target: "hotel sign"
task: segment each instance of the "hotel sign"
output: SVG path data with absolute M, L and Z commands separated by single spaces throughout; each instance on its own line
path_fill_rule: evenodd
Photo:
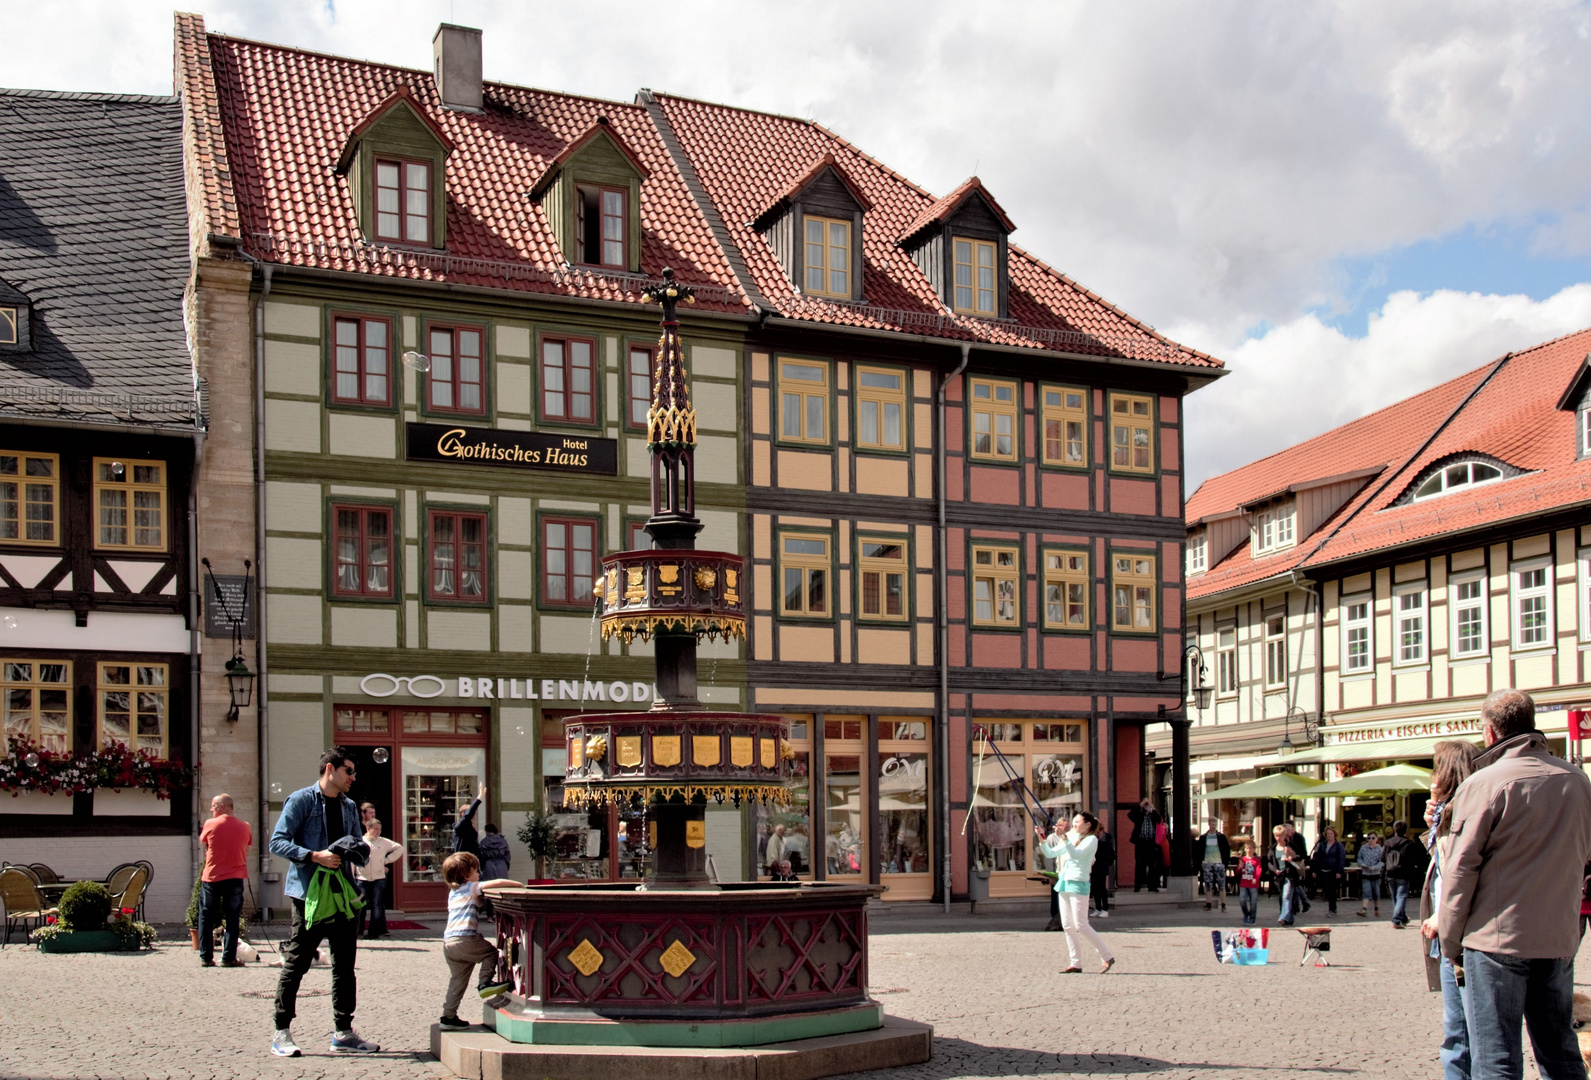
M 424 423 L 407 423 L 406 428 L 406 460 L 504 467 L 546 472 L 618 475 L 618 440 L 581 435 L 576 436 Z

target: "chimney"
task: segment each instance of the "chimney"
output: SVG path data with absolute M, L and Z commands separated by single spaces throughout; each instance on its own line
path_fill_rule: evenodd
M 451 109 L 479 112 L 482 108 L 481 30 L 442 23 L 433 39 L 434 73 L 437 91 L 443 105 Z

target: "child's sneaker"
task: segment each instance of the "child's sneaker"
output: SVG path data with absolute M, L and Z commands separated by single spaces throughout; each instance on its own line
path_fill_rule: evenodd
M 504 981 L 481 987 L 479 990 L 479 997 L 484 1000 L 494 998 L 499 996 L 505 994 L 512 989 L 512 983 Z
M 453 1029 L 466 1028 L 472 1026 L 469 1022 L 463 1020 L 455 1015 L 453 1016 L 444 1016 L 440 1017 L 439 1023 L 441 1027 Z
M 270 1044 L 271 1051 L 275 1056 L 290 1057 L 301 1057 L 301 1051 L 295 1042 L 289 1028 L 277 1029 Z
M 365 1041 L 352 1029 L 335 1032 L 330 1044 L 331 1052 L 350 1053 L 373 1053 L 380 1049 L 378 1044 Z

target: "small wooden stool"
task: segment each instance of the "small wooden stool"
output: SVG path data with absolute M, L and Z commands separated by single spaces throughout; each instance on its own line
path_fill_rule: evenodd
M 1323 954 L 1330 951 L 1330 938 L 1332 927 L 1326 926 L 1296 927 L 1303 937 L 1304 943 L 1304 952 L 1300 962 L 1301 967 L 1313 957 L 1316 967 L 1331 966 Z

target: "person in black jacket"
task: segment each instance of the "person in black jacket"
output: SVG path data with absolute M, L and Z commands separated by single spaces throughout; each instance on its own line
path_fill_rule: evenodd
M 1307 870 L 1308 862 L 1308 851 L 1303 835 L 1297 830 L 1295 821 L 1288 820 L 1284 825 L 1286 844 L 1293 854 L 1298 866 Z M 1294 916 L 1307 911 L 1311 908 L 1301 870 L 1296 882 L 1293 910 Z
M 1393 823 L 1394 835 L 1384 843 L 1385 854 L 1384 858 L 1385 876 L 1393 896 L 1392 924 L 1396 928 L 1404 928 L 1409 922 L 1406 907 L 1412 881 L 1423 880 L 1424 872 L 1423 847 L 1407 838 L 1407 821 L 1399 820 Z
M 1347 864 L 1345 848 L 1339 840 L 1335 828 L 1327 825 L 1311 856 L 1310 866 L 1319 887 L 1325 893 L 1329 906 L 1329 915 L 1335 917 L 1337 913 L 1337 904 Z
M 1098 846 L 1090 873 L 1090 895 L 1094 910 L 1093 914 L 1100 918 L 1109 918 L 1109 876 L 1115 865 L 1117 852 L 1114 840 L 1101 824 L 1096 834 Z
M 453 852 L 468 852 L 479 860 L 480 856 L 478 831 L 474 823 L 474 818 L 487 794 L 487 786 L 482 782 L 478 794 L 452 827 Z
M 1226 880 L 1226 868 L 1230 855 L 1230 845 L 1225 835 L 1220 831 L 1218 819 L 1210 818 L 1208 830 L 1197 840 L 1195 851 L 1201 856 L 1200 875 L 1205 895 L 1204 910 L 1211 910 L 1213 903 L 1219 903 L 1221 910 L 1225 910 Z
M 1139 892 L 1147 883 L 1150 893 L 1157 893 L 1163 872 L 1161 853 L 1156 837 L 1156 828 L 1163 819 L 1148 797 L 1144 797 L 1137 808 L 1130 810 L 1128 815 L 1134 829 L 1130 837 L 1135 853 L 1134 893 Z

